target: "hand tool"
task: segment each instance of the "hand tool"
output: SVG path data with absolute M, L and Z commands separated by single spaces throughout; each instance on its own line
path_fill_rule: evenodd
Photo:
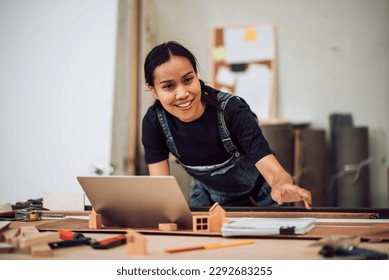
M 82 233 L 66 230 L 60 229 L 59 231 L 58 229 L 59 235 L 59 237 L 64 241 L 52 242 L 48 244 L 52 249 L 54 249 L 77 246 L 82 245 L 90 245 L 92 240 L 91 238 L 85 237 Z
M 37 221 L 42 219 L 41 215 L 41 211 L 36 210 L 32 210 L 22 209 L 23 210 L 16 211 L 15 214 L 15 220 L 20 221 Z
M 327 245 L 323 246 L 319 253 L 323 256 L 328 258 L 331 257 L 337 257 L 354 259 L 375 260 L 379 260 L 388 259 L 388 254 L 383 252 L 379 252 L 374 250 L 360 248 L 355 246 L 344 247 L 340 246 L 330 246 Z
M 94 249 L 107 249 L 115 247 L 126 243 L 127 241 L 127 237 L 124 235 L 119 235 L 121 236 L 117 236 L 99 241 L 92 242 L 91 245 Z

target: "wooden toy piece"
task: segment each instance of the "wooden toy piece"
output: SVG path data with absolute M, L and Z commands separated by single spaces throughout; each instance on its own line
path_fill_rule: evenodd
M 100 229 L 102 227 L 101 222 L 101 214 L 97 214 L 93 208 L 92 210 L 92 214 L 89 214 L 89 229 Z
M 9 228 L 1 232 L 2 235 L 2 239 L 5 243 L 10 244 L 12 244 L 13 239 L 20 234 L 20 229 L 18 228 Z
M 230 222 L 226 217 L 225 210 L 217 203 L 215 203 L 210 209 L 208 215 L 197 215 L 193 216 L 193 231 L 196 232 L 220 232 L 222 227 L 223 223 L 230 223 Z
M 60 240 L 58 232 L 44 232 L 40 233 L 24 237 L 19 238 L 19 244 L 20 248 L 28 248 L 32 247 L 36 245 L 46 244 L 50 242 L 54 242 Z
M 6 243 L 0 242 L 0 253 L 8 253 L 12 251 L 13 247 L 12 245 Z
M 176 231 L 177 229 L 177 224 L 175 223 L 160 223 L 159 226 L 159 230 L 164 231 Z
M 45 257 L 52 256 L 53 254 L 53 252 L 48 244 L 39 244 L 41 245 L 36 245 L 31 247 L 30 250 L 31 255 L 34 257 Z
M 129 255 L 146 255 L 147 253 L 147 240 L 145 236 L 133 230 L 128 230 L 127 233 L 127 251 Z
M 26 226 L 20 228 L 20 236 L 18 239 L 18 243 L 20 248 L 30 248 L 30 252 L 33 257 L 40 257 L 53 256 L 53 252 L 48 244 L 50 242 L 60 241 L 60 237 L 58 232 L 42 232 L 44 233 L 39 232 L 37 228 L 33 226 Z
M 193 216 L 193 231 L 196 232 L 209 232 L 209 215 L 197 215 Z
M 210 217 L 209 218 L 209 226 L 210 232 L 220 232 L 222 227 L 223 223 L 227 223 L 231 222 L 226 218 L 225 210 L 217 203 L 216 203 L 210 208 L 209 213 Z

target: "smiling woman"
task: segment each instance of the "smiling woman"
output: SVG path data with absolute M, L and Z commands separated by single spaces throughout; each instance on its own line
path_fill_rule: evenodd
M 170 175 L 168 156 L 171 152 L 182 166 L 192 178 L 190 197 L 190 206 L 210 206 L 216 202 L 225 206 L 280 206 L 290 202 L 303 201 L 307 209 L 311 208 L 311 196 L 310 192 L 294 184 L 291 177 L 278 162 L 263 135 L 256 116 L 244 100 L 228 93 L 219 91 L 207 86 L 197 77 L 197 63 L 193 54 L 177 42 L 167 42 L 154 47 L 146 58 L 144 66 L 146 85 L 157 101 L 149 108 L 143 119 L 142 128 L 142 140 L 145 150 L 145 158 L 148 165 L 150 175 Z
M 205 106 L 201 101 L 201 88 L 199 79 L 188 59 L 178 56 L 173 56 L 170 60 L 159 66 L 154 71 L 154 86 L 148 85 L 149 90 L 151 91 L 156 99 L 160 101 L 164 109 L 184 122 L 189 122 L 197 119 L 205 112 Z

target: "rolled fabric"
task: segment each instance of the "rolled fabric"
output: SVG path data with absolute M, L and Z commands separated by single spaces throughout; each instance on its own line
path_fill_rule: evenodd
M 335 127 L 334 144 L 335 167 L 337 172 L 332 176 L 333 186 L 336 194 L 337 206 L 342 207 L 369 207 L 370 201 L 370 188 L 369 184 L 370 180 L 369 164 L 369 152 L 368 131 L 368 127 Z
M 300 174 L 295 174 L 299 177 L 298 182 L 300 186 L 311 191 L 312 197 L 312 205 L 316 207 L 322 207 L 327 206 L 327 194 L 326 190 L 328 181 L 327 162 L 328 164 L 328 154 L 325 130 L 308 128 L 301 131 L 301 148 L 300 155 L 301 167 Z
M 281 124 L 261 125 L 262 132 L 268 142 L 270 147 L 273 151 L 276 157 L 281 164 L 287 172 L 293 175 L 293 170 L 294 148 L 294 133 L 292 124 L 287 123 Z

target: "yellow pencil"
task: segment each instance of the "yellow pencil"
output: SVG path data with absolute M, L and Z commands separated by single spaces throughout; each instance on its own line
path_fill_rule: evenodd
M 165 250 L 165 252 L 170 253 L 182 252 L 187 251 L 193 250 L 208 249 L 215 249 L 228 247 L 246 245 L 255 243 L 255 240 L 246 240 L 244 241 L 235 242 L 229 243 L 222 243 L 203 245 L 193 246 L 174 248 L 170 248 Z

